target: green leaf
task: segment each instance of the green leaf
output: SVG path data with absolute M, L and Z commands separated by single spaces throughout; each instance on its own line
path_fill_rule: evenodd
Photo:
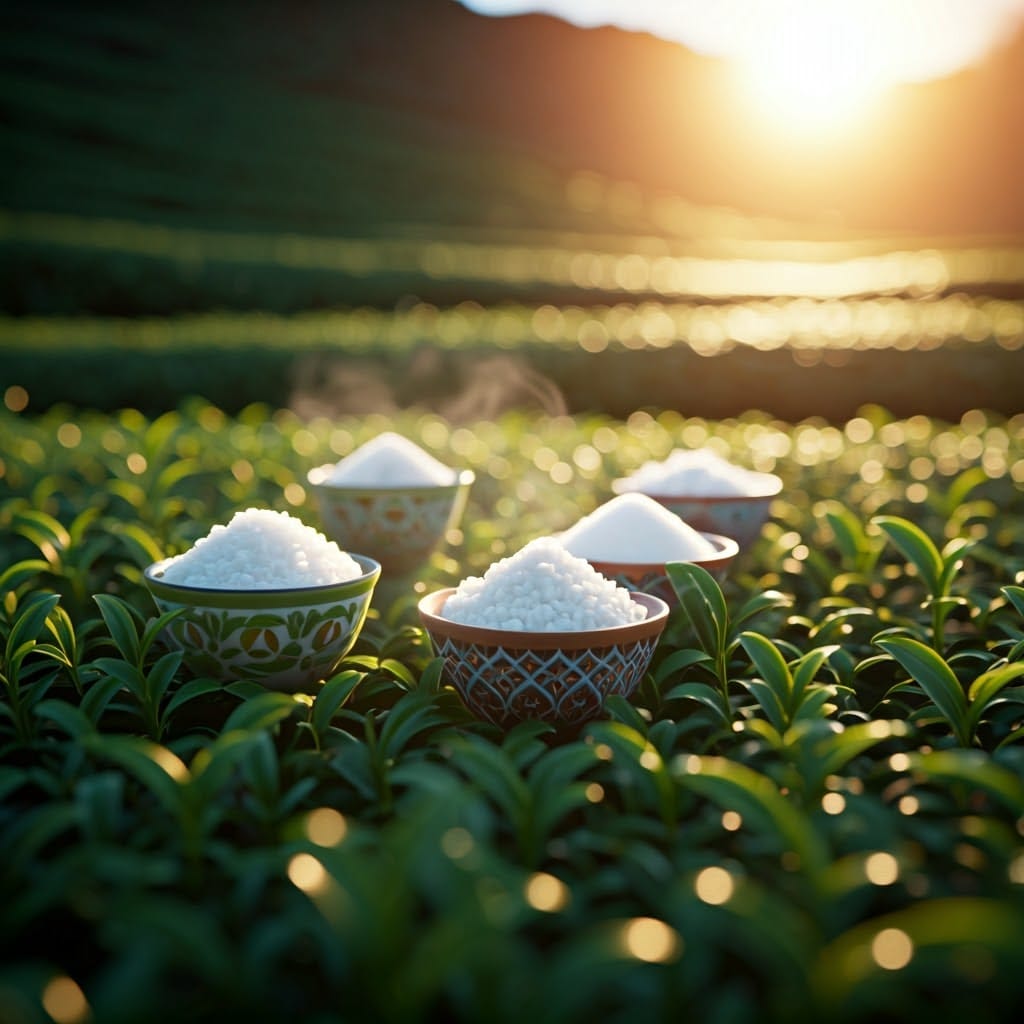
M 1024 663 L 1015 663 L 997 667 L 982 674 L 972 683 L 968 691 L 968 699 L 970 703 L 967 719 L 969 734 L 973 737 L 984 714 L 1007 685 L 1024 675 Z
M 32 649 L 48 617 L 60 600 L 59 595 L 41 593 L 30 597 L 18 610 L 17 618 L 7 638 L 6 649 L 8 661 L 13 661 L 16 654 L 24 648 Z M 24 652 L 20 655 L 24 658 Z
M 976 749 L 948 749 L 923 753 L 910 753 L 910 770 L 918 772 L 930 779 L 952 785 L 968 784 L 984 791 L 1004 805 L 1013 815 L 1019 815 L 1024 807 L 1024 783 L 1019 774 L 994 761 L 987 753 Z
M 731 726 L 731 715 L 727 715 L 723 706 L 722 693 L 708 684 L 697 682 L 691 682 L 678 685 L 670 690 L 663 698 L 667 701 L 677 699 L 693 700 L 704 705 L 714 712 L 717 719 L 726 727 Z
M 40 573 L 50 572 L 50 563 L 40 559 L 29 559 L 20 561 L 9 566 L 0 573 L 0 593 L 5 593 L 17 590 L 22 584 L 36 579 Z
M 91 733 L 80 737 L 79 741 L 86 750 L 98 758 L 115 762 L 127 771 L 153 795 L 168 813 L 175 817 L 180 814 L 182 805 L 182 784 L 186 783 L 190 776 L 189 770 L 181 760 L 167 748 L 147 740 L 127 736 Z
M 871 521 L 884 531 L 890 540 L 909 562 L 915 566 L 930 595 L 937 596 L 942 593 L 941 582 L 943 571 L 943 560 L 936 546 L 920 527 L 906 519 L 893 516 L 877 516 Z
M 72 738 L 78 738 L 84 735 L 95 731 L 94 724 L 90 719 L 80 708 L 63 701 L 54 699 L 42 700 L 33 710 L 36 716 L 44 720 L 54 723 Z
M 1013 585 L 1007 585 L 1000 588 L 1001 592 L 1014 607 L 1020 615 L 1024 616 L 1024 587 Z
M 122 681 L 114 676 L 110 676 L 96 680 L 90 684 L 80 702 L 80 707 L 91 722 L 97 723 L 113 697 L 125 687 Z
M 530 803 L 528 786 L 507 752 L 484 739 L 469 734 L 451 743 L 451 763 L 463 772 L 470 783 L 493 800 L 496 805 L 514 825 L 522 822 Z
M 835 501 L 825 513 L 825 518 L 831 528 L 836 546 L 846 567 L 851 571 L 858 571 L 861 567 L 863 559 L 871 552 L 872 547 L 870 539 L 866 534 L 859 518 L 849 509 Z
M 905 721 L 876 719 L 872 721 L 848 725 L 840 731 L 831 734 L 818 742 L 814 748 L 816 767 L 822 780 L 831 774 L 837 774 L 851 760 L 876 744 L 893 738 L 906 736 L 910 730 Z
M 54 555 L 66 549 L 70 542 L 70 536 L 66 528 L 54 517 L 38 509 L 30 509 L 17 511 L 12 518 L 11 527 L 13 531 L 31 541 L 40 549 L 49 564 L 55 560 L 47 553 L 52 549 Z
M 757 686 L 755 682 L 748 684 L 769 718 L 780 732 L 784 732 L 793 717 L 793 677 L 785 660 L 776 646 L 766 638 L 754 632 L 745 632 L 740 635 L 739 640 L 765 683 L 765 687 Z
M 179 686 L 168 701 L 164 711 L 164 719 L 169 719 L 180 707 L 193 700 L 211 693 L 218 693 L 223 691 L 223 682 L 217 679 L 201 677 L 190 680 Z
M 146 684 L 144 675 L 136 665 L 122 659 L 110 657 L 102 657 L 96 659 L 92 664 L 96 668 L 111 678 L 115 679 L 131 693 L 140 704 L 146 704 Z
M 678 758 L 674 765 L 674 775 L 682 786 L 707 796 L 722 808 L 739 812 L 743 819 L 745 828 L 762 831 L 773 838 L 775 846 L 782 851 L 791 851 L 797 856 L 800 870 L 806 872 L 816 884 L 830 861 L 830 855 L 822 837 L 816 832 L 810 820 L 785 798 L 771 779 L 742 764 L 723 757 L 699 757 L 692 755 Z
M 222 732 L 226 733 L 233 730 L 256 731 L 267 729 L 289 717 L 299 706 L 291 695 L 274 691 L 263 691 L 248 698 L 231 713 L 224 724 Z
M 652 675 L 660 688 L 673 674 L 697 664 L 713 668 L 713 662 L 704 651 L 691 648 L 675 650 L 660 661 Z
M 959 680 L 940 655 L 921 642 L 905 637 L 889 637 L 875 640 L 875 644 L 894 657 L 919 685 L 953 730 L 961 746 L 969 746 L 972 736 L 969 730 L 967 700 Z
M 141 651 L 136 620 L 130 607 L 124 600 L 114 595 L 106 594 L 95 594 L 94 599 L 99 607 L 104 621 L 117 649 L 125 660 L 135 666 L 141 666 Z
M 317 737 L 322 738 L 326 733 L 335 714 L 348 699 L 365 677 L 364 673 L 354 670 L 346 670 L 338 673 L 327 680 L 317 693 L 310 714 L 310 722 Z
M 379 736 L 380 748 L 384 757 L 388 759 L 396 759 L 415 736 L 438 725 L 445 724 L 446 718 L 434 702 L 433 695 L 412 691 L 397 702 L 386 714 Z
M 720 587 L 714 577 L 703 568 L 693 563 L 674 562 L 666 564 L 666 572 L 676 594 L 686 619 L 694 629 L 701 647 L 709 656 L 716 659 L 724 648 L 727 635 L 728 613 L 726 603 Z

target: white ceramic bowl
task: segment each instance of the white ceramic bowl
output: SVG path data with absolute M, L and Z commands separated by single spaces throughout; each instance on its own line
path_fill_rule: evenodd
M 307 479 L 318 509 L 324 533 L 344 550 L 365 552 L 380 562 L 385 573 L 401 574 L 414 570 L 426 561 L 443 540 L 447 532 L 459 525 L 474 478 L 472 470 L 461 471 L 452 484 L 390 487 L 341 486 L 328 483 L 327 476 L 332 466 L 322 466 L 309 471 Z

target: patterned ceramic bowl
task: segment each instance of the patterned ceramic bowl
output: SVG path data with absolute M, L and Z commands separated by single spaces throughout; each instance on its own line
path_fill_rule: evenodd
M 622 563 L 588 559 L 589 563 L 601 574 L 632 591 L 653 594 L 665 601 L 671 606 L 677 602 L 676 594 L 668 578 L 664 563 Z M 702 533 L 703 537 L 716 547 L 716 555 L 705 558 L 684 560 L 704 568 L 721 582 L 725 577 L 731 564 L 739 550 L 738 542 L 730 537 L 709 533 Z
M 600 715 L 605 697 L 615 693 L 629 698 L 647 670 L 668 616 L 668 604 L 653 595 L 634 593 L 631 598 L 646 609 L 646 618 L 634 624 L 579 632 L 525 632 L 484 628 L 456 623 L 443 618 L 443 607 L 454 588 L 447 588 L 423 597 L 417 608 L 436 654 L 444 659 L 444 678 L 456 689 L 472 714 L 506 728 L 528 718 L 564 725 L 577 725 Z
M 309 471 L 307 478 L 316 501 L 325 534 L 345 550 L 365 551 L 379 561 L 386 573 L 400 574 L 414 570 L 428 559 L 450 529 L 457 527 L 461 519 L 474 478 L 472 470 L 461 471 L 453 484 L 395 487 L 351 487 L 334 485 L 324 482 L 332 466 L 322 466 Z
M 144 572 L 145 583 L 161 613 L 182 607 L 188 611 L 172 620 L 165 635 L 170 646 L 184 651 L 184 660 L 195 673 L 227 681 L 250 679 L 273 689 L 293 691 L 310 687 L 326 676 L 354 644 L 363 625 L 381 569 L 378 562 L 364 555 L 350 554 L 364 571 L 357 578 L 337 584 L 294 589 L 227 590 L 176 585 L 160 578 L 167 560 L 151 564 Z
M 686 523 L 700 532 L 713 533 L 735 539 L 741 550 L 748 548 L 759 538 L 762 528 L 768 520 L 773 500 L 782 489 L 782 479 L 775 477 L 776 484 L 768 493 L 752 496 L 697 496 L 648 494 L 670 510 Z

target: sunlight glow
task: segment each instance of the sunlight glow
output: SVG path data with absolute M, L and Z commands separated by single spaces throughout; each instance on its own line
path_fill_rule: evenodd
M 765 120 L 791 131 L 818 134 L 846 129 L 894 84 L 942 78 L 979 61 L 1019 26 L 1024 16 L 1024 0 L 721 0 L 711 3 L 648 0 L 463 0 L 464 5 L 479 13 L 499 16 L 532 12 L 549 13 L 582 27 L 613 25 L 629 31 L 647 32 L 681 44 L 699 54 L 733 60 L 746 96 Z

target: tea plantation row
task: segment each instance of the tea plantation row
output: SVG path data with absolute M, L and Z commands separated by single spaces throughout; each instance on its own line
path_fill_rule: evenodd
M 678 415 L 543 417 L 515 413 L 460 426 L 432 414 L 309 420 L 256 404 L 233 413 L 193 400 L 164 415 L 0 412 L 0 1020 L 22 1022 L 247 1021 L 669 1021 L 1013 1021 L 1024 991 L 1024 420 L 971 411 L 952 423 L 865 407 L 843 424 L 778 422 L 756 412 L 719 422 Z M 472 719 L 444 683 L 414 612 L 419 595 L 483 569 L 534 536 L 560 530 L 610 496 L 611 479 L 678 447 L 709 445 L 739 463 L 779 474 L 786 484 L 767 528 L 721 586 L 690 566 L 672 567 L 680 600 L 637 695 L 571 736 L 531 723 L 505 733 Z M 165 671 L 141 568 L 188 545 L 244 506 L 283 508 L 318 526 L 304 483 L 307 468 L 338 458 L 386 427 L 403 432 L 445 461 L 477 472 L 462 528 L 418 575 L 382 579 L 357 648 L 315 693 L 292 696 Z

